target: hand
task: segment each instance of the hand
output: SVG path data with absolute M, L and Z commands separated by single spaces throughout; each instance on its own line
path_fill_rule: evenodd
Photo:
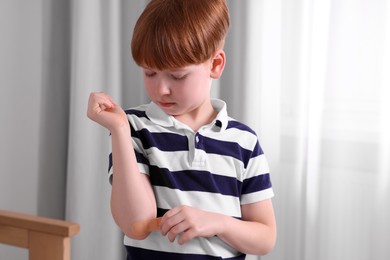
M 218 234 L 222 228 L 223 223 L 221 220 L 222 215 L 214 213 L 204 211 L 193 207 L 185 206 L 180 206 L 172 209 L 167 212 L 162 218 L 160 224 L 161 233 L 165 236 L 168 235 L 169 240 L 172 242 L 179 236 L 178 243 L 182 245 L 188 241 L 196 237 L 210 237 L 214 236 Z
M 88 105 L 87 115 L 90 119 L 96 122 L 106 128 L 111 132 L 123 126 L 127 126 L 128 124 L 127 116 L 121 107 L 114 102 L 110 96 L 102 92 L 94 92 L 90 94 Z

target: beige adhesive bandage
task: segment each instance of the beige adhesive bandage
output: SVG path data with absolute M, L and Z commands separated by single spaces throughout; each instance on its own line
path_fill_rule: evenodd
M 137 222 L 137 223 L 133 225 L 133 233 L 135 236 L 139 236 L 141 237 L 150 232 L 155 231 L 159 229 L 160 221 L 161 223 L 161 218 L 153 218 L 148 220 Z
M 154 218 L 150 220 L 149 220 L 147 224 L 147 231 L 150 232 L 154 231 L 159 229 L 160 221 L 161 223 L 161 218 Z

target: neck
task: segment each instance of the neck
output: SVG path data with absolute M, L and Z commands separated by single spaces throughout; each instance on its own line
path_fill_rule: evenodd
M 217 113 L 212 106 L 211 101 L 199 107 L 190 112 L 183 115 L 175 116 L 176 119 L 190 127 L 192 130 L 196 132 L 200 128 L 205 125 L 209 124 L 214 120 L 217 115 Z

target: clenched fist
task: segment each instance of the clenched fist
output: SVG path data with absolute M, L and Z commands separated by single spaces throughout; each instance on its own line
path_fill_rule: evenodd
M 111 97 L 105 93 L 101 92 L 94 92 L 90 94 L 88 105 L 87 115 L 90 119 L 101 125 L 106 128 L 111 132 L 115 132 L 117 130 L 125 126 L 128 127 L 128 120 L 126 115 L 122 108 L 117 104 L 113 101 Z

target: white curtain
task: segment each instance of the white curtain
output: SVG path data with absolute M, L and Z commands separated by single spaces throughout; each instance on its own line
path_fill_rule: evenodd
M 255 127 L 270 161 L 276 195 L 274 199 L 279 231 L 278 241 L 275 250 L 266 259 L 388 259 L 390 255 L 388 244 L 390 237 L 390 192 L 389 143 L 390 107 L 388 101 L 390 97 L 390 41 L 390 2 L 383 0 L 367 1 L 331 0 L 316 0 L 298 1 L 276 0 L 270 1 L 230 1 L 233 27 L 228 46 L 228 74 L 221 82 L 221 94 L 228 102 L 236 115 Z M 238 49 L 240 53 L 230 54 Z
M 230 114 L 256 129 L 271 166 L 273 183 L 276 195 L 274 201 L 278 226 L 278 240 L 275 250 L 263 259 L 289 259 L 302 260 L 389 259 L 388 243 L 390 235 L 390 104 L 390 2 L 385 0 L 262 0 L 229 1 L 232 27 L 226 43 L 227 66 L 223 76 L 215 85 L 214 95 L 227 101 Z M 108 132 L 85 118 L 88 95 L 91 91 L 107 91 L 126 108 L 147 102 L 138 69 L 131 60 L 129 44 L 134 23 L 147 1 L 119 1 L 72 1 L 72 39 L 69 143 L 67 181 L 66 217 L 81 223 L 81 233 L 72 241 L 72 259 L 123 259 L 122 237 L 111 217 L 109 206 L 110 187 L 107 180 L 107 160 Z
M 125 1 L 114 0 L 110 1 L 72 1 L 72 40 L 70 116 L 70 124 L 66 206 L 67 218 L 77 221 L 81 226 L 81 232 L 72 242 L 72 259 L 124 259 L 123 237 L 111 217 L 109 202 L 111 187 L 108 181 L 108 148 L 109 132 L 86 118 L 86 110 L 89 93 L 93 91 L 104 91 L 110 94 L 120 103 L 122 98 L 134 106 L 145 101 L 137 68 L 131 64 L 131 58 L 129 50 L 129 44 L 133 23 L 142 10 L 146 1 Z

